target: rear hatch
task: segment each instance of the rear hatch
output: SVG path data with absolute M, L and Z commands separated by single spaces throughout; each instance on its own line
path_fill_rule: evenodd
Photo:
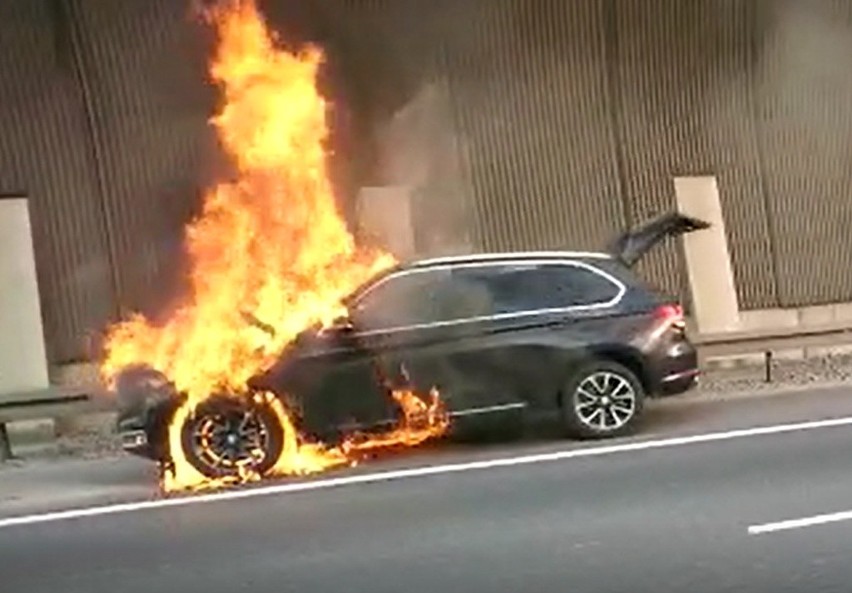
M 648 252 L 655 246 L 668 237 L 675 237 L 688 233 L 709 228 L 711 226 L 708 222 L 676 212 L 669 212 L 648 221 L 638 227 L 622 233 L 615 238 L 609 245 L 607 251 L 615 258 L 628 267 L 632 267 Z
M 711 226 L 708 222 L 676 212 L 670 212 L 647 221 L 635 228 L 620 234 L 609 244 L 608 251 L 613 259 L 605 268 L 626 283 L 629 291 L 624 304 L 627 312 L 649 312 L 664 325 L 681 332 L 685 331 L 686 324 L 682 305 L 677 298 L 652 285 L 646 279 L 637 277 L 632 269 L 641 258 L 666 239 L 709 228 Z

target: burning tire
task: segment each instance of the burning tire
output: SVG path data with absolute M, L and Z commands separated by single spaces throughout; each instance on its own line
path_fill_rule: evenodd
M 562 410 L 565 426 L 570 437 L 586 439 L 616 437 L 628 434 L 634 429 L 642 413 L 645 393 L 642 384 L 631 370 L 617 363 L 603 360 L 598 360 L 585 365 L 570 379 L 563 392 Z
M 265 402 L 239 398 L 220 397 L 203 402 L 184 423 L 181 429 L 181 442 L 184 454 L 188 462 L 206 477 L 215 478 L 243 477 L 253 474 L 261 476 L 271 469 L 282 452 L 284 439 L 283 428 L 273 410 Z

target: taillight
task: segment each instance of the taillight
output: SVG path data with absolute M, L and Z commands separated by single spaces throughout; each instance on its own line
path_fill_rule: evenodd
M 684 329 L 685 327 L 684 311 L 681 305 L 674 303 L 668 303 L 659 306 L 655 311 L 655 316 L 667 323 L 666 324 L 679 329 Z

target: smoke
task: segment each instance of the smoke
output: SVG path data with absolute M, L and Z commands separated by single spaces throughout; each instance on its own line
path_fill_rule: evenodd
M 423 256 L 467 251 L 470 247 L 468 239 L 465 185 L 460 164 L 460 139 L 453 125 L 449 91 L 445 82 L 427 82 L 422 85 L 416 95 L 377 129 L 378 167 L 381 185 L 396 188 L 401 199 L 408 200 L 407 225 L 411 237 L 412 255 Z

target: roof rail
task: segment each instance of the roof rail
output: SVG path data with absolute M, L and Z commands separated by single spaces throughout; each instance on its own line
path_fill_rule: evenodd
M 612 255 L 601 252 L 572 251 L 538 251 L 516 252 L 499 252 L 477 253 L 429 258 L 407 262 L 403 265 L 408 268 L 448 264 L 492 261 L 509 260 L 578 258 L 589 259 L 611 259 Z

